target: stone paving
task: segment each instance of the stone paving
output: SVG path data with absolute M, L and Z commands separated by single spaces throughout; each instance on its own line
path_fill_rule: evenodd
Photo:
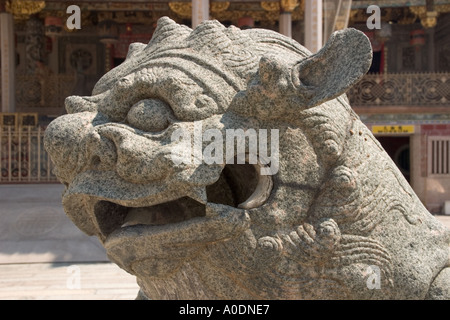
M 95 236 L 89 237 L 80 231 L 65 214 L 62 207 L 61 198 L 64 187 L 60 184 L 36 184 L 22 185 L 17 184 L 13 185 L 0 185 L 0 263 L 72 262 L 108 261 L 105 251 Z
M 134 276 L 127 273 L 114 264 L 107 262 L 103 262 L 95 263 L 92 262 L 88 263 L 38 263 L 16 264 L 0 264 L 0 300 L 132 300 L 136 298 L 139 289 Z
M 65 215 L 61 203 L 61 195 L 63 188 L 61 184 L 37 184 L 33 185 L 0 185 L 0 300 L 23 300 L 27 299 L 50 300 L 75 300 L 79 299 L 96 300 L 134 299 L 138 291 L 135 277 L 109 262 L 104 249 L 95 237 L 90 237 L 82 233 Z

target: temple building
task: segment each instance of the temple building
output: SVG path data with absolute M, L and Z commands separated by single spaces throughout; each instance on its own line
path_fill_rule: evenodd
M 450 213 L 450 0 L 270 0 L 266 1 L 244 0 L 187 0 L 170 1 L 164 0 L 100 1 L 96 0 L 62 1 L 33 1 L 11 0 L 0 2 L 0 65 L 1 83 L 0 132 L 1 170 L 0 183 L 33 183 L 56 182 L 51 163 L 43 147 L 42 138 L 46 125 L 54 118 L 65 113 L 63 100 L 70 95 L 90 95 L 94 85 L 101 76 L 122 62 L 132 42 L 149 42 L 159 17 L 166 16 L 191 28 L 208 19 L 217 19 L 226 26 L 233 25 L 240 28 L 267 28 L 281 33 L 296 40 L 314 53 L 322 47 L 332 32 L 348 27 L 359 29 L 367 35 L 372 43 L 373 59 L 369 73 L 347 93 L 352 106 L 392 158 L 426 207 L 434 214 Z

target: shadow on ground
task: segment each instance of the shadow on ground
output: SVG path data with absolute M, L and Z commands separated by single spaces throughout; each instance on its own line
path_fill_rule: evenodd
M 27 263 L 108 261 L 105 251 L 96 237 L 90 237 L 81 232 L 64 213 L 61 202 L 61 197 L 64 187 L 60 184 L 9 184 L 0 186 L 0 263 Z

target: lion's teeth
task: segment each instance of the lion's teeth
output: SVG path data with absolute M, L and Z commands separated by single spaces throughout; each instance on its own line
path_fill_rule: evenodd
M 242 203 L 238 205 L 238 208 L 245 209 L 250 209 L 258 207 L 265 203 L 269 197 L 271 193 L 273 187 L 273 183 L 271 175 L 259 175 L 258 183 L 255 190 L 251 196 L 247 200 Z M 260 165 L 258 164 L 253 166 L 255 166 L 258 172 L 260 172 Z
M 157 219 L 157 212 L 150 212 L 150 210 L 146 208 L 131 208 L 128 212 L 127 216 L 125 218 L 124 222 L 121 227 L 125 227 L 130 226 L 141 224 L 150 225 L 154 224 L 156 219 Z
M 129 221 L 121 225 L 121 228 L 125 228 L 126 227 L 136 225 L 140 223 L 136 223 Z
M 198 201 L 194 200 L 190 197 L 182 197 L 182 198 L 164 203 L 159 204 L 148 207 L 144 207 L 136 208 L 138 207 L 129 208 L 121 227 L 125 227 L 137 225 L 147 225 L 156 226 L 177 223 L 197 217 L 201 217 L 205 215 L 204 205 L 198 203 Z

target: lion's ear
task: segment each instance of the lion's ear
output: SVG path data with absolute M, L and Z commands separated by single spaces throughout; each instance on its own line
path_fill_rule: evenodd
M 149 48 L 155 47 L 157 48 L 163 46 L 177 43 L 181 43 L 185 38 L 189 36 L 192 31 L 192 29 L 184 25 L 178 24 L 167 16 L 165 16 L 158 19 L 156 28 L 147 46 Z
M 136 56 L 136 54 L 142 51 L 147 45 L 143 43 L 135 42 L 136 43 L 132 43 L 129 45 L 128 52 L 125 60 L 130 59 L 135 56 Z
M 366 74 L 370 67 L 372 60 L 372 49 L 369 39 L 361 32 L 355 29 L 350 28 L 332 33 L 329 40 L 321 50 L 298 63 L 293 69 L 292 80 L 298 91 L 299 95 L 304 97 L 305 107 L 312 107 L 337 97 L 343 94 Z

